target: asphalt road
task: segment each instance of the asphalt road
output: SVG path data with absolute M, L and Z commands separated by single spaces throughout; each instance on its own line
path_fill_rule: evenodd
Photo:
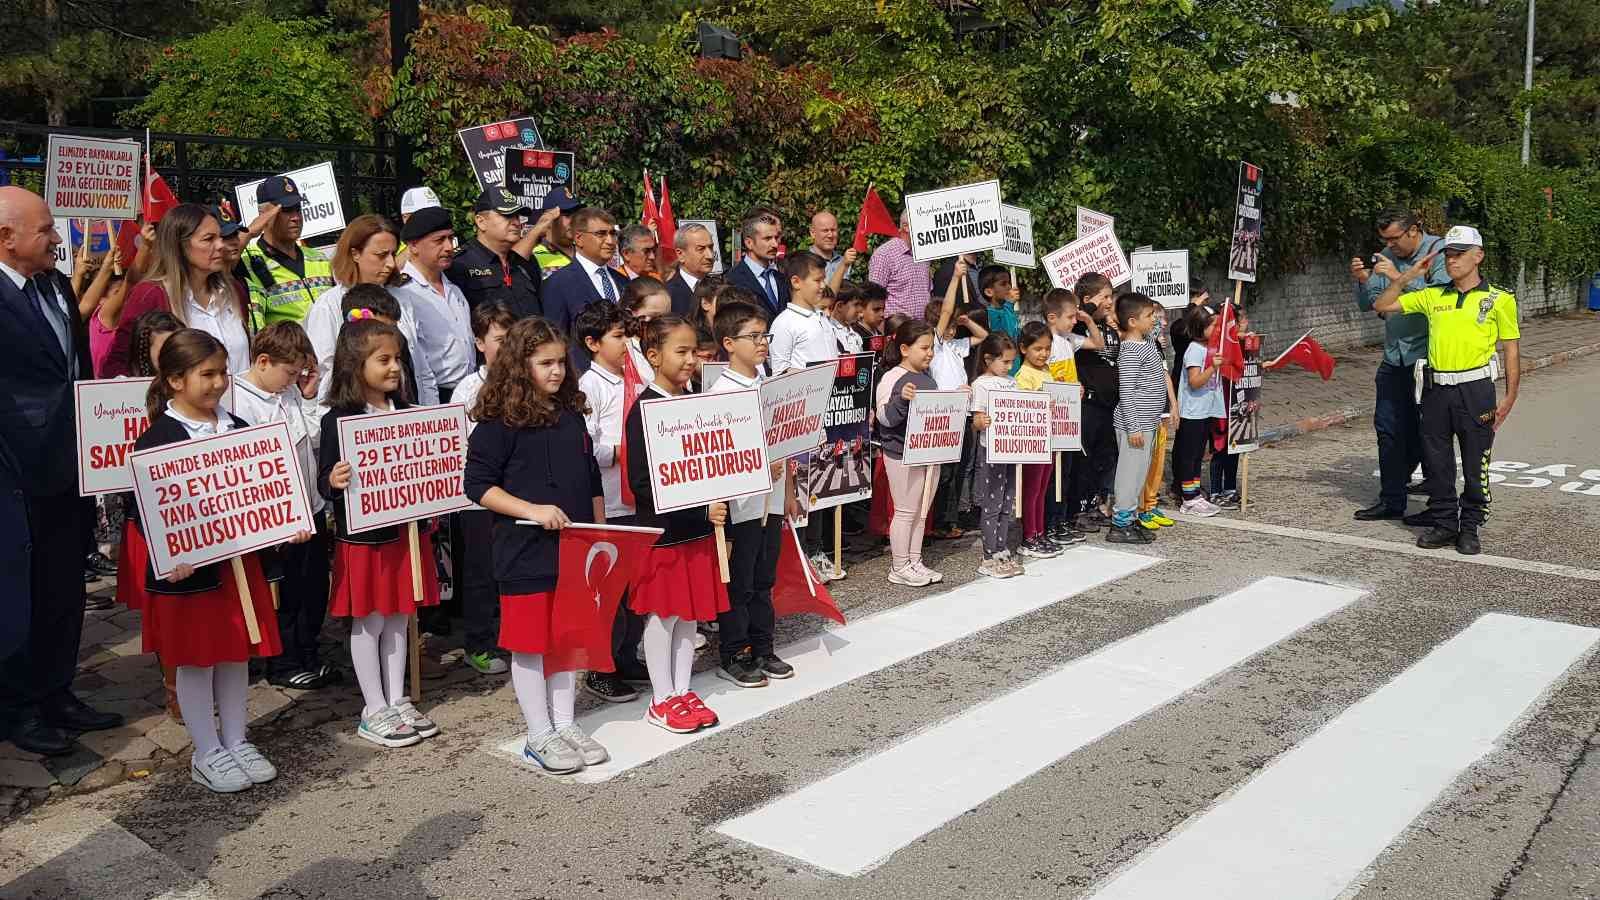
M 414 749 L 384 752 L 353 737 L 354 718 L 307 731 L 258 730 L 254 736 L 284 772 L 277 782 L 231 798 L 209 795 L 179 771 L 52 804 L 0 831 L 0 895 L 8 898 L 277 897 L 737 898 L 1184 897 L 1527 898 L 1600 898 L 1600 663 L 1593 654 L 1600 637 L 1600 452 L 1593 448 L 1600 360 L 1535 373 L 1497 444 L 1493 510 L 1481 558 L 1415 551 L 1410 528 L 1350 520 L 1376 494 L 1371 429 L 1355 425 L 1295 439 L 1251 458 L 1251 510 L 1224 523 L 1182 523 L 1136 553 L 1097 541 L 999 586 L 973 583 L 976 549 L 939 547 L 933 557 L 948 575 L 943 598 L 884 584 L 884 561 L 857 565 L 837 592 L 852 625 L 821 639 L 816 621 L 781 623 L 800 674 L 765 698 L 724 698 L 733 686 L 708 681 L 707 702 L 740 711 L 716 731 L 678 746 L 628 720 L 605 726 L 629 760 L 585 783 L 536 775 L 496 751 L 521 725 L 510 685 L 480 678 L 425 699 L 444 734 Z

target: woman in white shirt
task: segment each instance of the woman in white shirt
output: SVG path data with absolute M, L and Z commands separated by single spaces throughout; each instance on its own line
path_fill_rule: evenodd
M 384 286 L 400 305 L 401 317 L 397 325 L 411 349 L 416 381 L 415 387 L 419 405 L 433 405 L 439 402 L 437 383 L 425 353 L 420 352 L 412 301 L 406 291 L 394 290 L 408 280 L 396 266 L 396 251 L 399 241 L 399 231 L 391 221 L 381 215 L 365 214 L 349 222 L 337 245 L 330 265 L 337 285 L 319 296 L 307 315 L 304 326 L 316 352 L 322 387 L 320 400 L 326 395 L 338 333 L 344 319 L 340 306 L 346 292 L 358 283 Z
M 168 212 L 156 228 L 155 263 L 142 281 L 132 289 L 123 309 L 106 368 L 107 376 L 126 374 L 131 366 L 128 355 L 134 321 L 145 312 L 157 309 L 169 310 L 184 326 L 201 330 L 218 339 L 227 351 L 229 374 L 239 373 L 250 366 L 249 343 L 242 287 L 226 272 L 226 259 L 220 223 L 204 206 L 183 203 Z

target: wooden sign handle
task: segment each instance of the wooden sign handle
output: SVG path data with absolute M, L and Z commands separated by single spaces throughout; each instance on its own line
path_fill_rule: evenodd
M 410 698 L 413 702 L 420 701 L 422 696 L 420 659 L 421 655 L 420 629 L 418 623 L 418 615 L 414 614 L 409 619 L 409 658 Z M 412 587 L 414 602 L 420 605 L 423 599 L 422 576 L 418 522 L 413 521 L 407 524 L 407 533 Z
M 833 515 L 834 545 L 833 562 L 836 570 L 842 571 L 842 506 L 835 506 Z
M 723 584 L 729 583 L 731 579 L 729 569 L 729 552 L 724 525 L 714 525 L 714 533 L 718 560 L 719 576 Z
M 1059 504 L 1063 501 L 1062 494 L 1062 469 L 1061 458 L 1062 454 L 1058 452 L 1054 454 L 1054 492 L 1055 502 Z
M 1015 501 L 1015 517 L 1019 519 L 1023 518 L 1023 464 L 1017 464 L 1015 468 L 1015 483 L 1014 487 Z
M 234 557 L 230 562 L 230 567 L 236 582 L 239 599 L 250 643 L 255 646 L 261 643 L 259 623 L 254 609 L 252 597 L 242 557 Z

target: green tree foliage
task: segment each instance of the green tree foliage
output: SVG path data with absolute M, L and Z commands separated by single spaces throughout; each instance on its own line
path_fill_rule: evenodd
M 371 141 L 373 123 L 365 111 L 351 68 L 321 20 L 275 21 L 251 14 L 234 23 L 167 47 L 154 58 L 149 71 L 155 86 L 143 102 L 123 117 L 126 124 L 163 131 L 318 142 Z M 280 153 L 231 147 L 218 147 L 200 151 L 194 165 L 271 168 L 281 165 Z

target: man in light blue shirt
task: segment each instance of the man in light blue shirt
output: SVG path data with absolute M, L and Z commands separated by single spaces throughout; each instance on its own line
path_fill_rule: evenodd
M 1409 477 L 1422 460 L 1419 411 L 1415 400 L 1414 363 L 1426 356 L 1428 343 L 1427 318 L 1419 314 L 1395 314 L 1386 316 L 1384 358 L 1377 371 L 1374 425 L 1377 436 L 1380 474 L 1380 494 L 1377 503 L 1354 513 L 1357 520 L 1366 521 L 1405 517 Z M 1406 208 L 1393 208 L 1382 211 L 1376 219 L 1377 234 L 1386 246 L 1380 253 L 1402 271 L 1443 246 L 1443 238 L 1425 233 L 1416 215 Z M 1362 257 L 1353 257 L 1350 264 L 1357 306 L 1364 312 L 1372 312 L 1376 300 L 1391 280 L 1373 271 Z M 1412 283 L 1407 290 L 1450 283 L 1442 252 L 1435 259 L 1425 278 Z

